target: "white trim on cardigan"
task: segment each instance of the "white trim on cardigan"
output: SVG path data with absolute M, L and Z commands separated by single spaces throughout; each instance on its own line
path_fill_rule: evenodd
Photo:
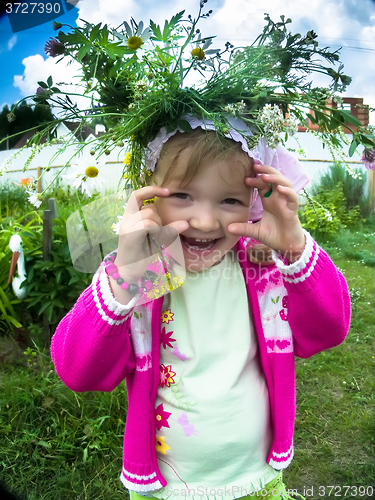
M 115 300 L 111 291 L 107 275 L 101 270 L 94 275 L 91 288 L 94 302 L 100 315 L 103 320 L 111 325 L 120 325 L 126 321 L 136 303 L 137 297 L 132 298 L 130 302 L 126 306 L 119 303 Z M 122 319 L 117 320 L 110 318 L 103 309 L 98 293 L 97 286 L 98 284 L 100 289 L 104 303 L 109 310 L 121 318 Z

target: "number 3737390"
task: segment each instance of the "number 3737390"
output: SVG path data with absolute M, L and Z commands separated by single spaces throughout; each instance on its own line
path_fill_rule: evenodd
M 38 13 L 43 14 L 45 13 L 48 14 L 52 13 L 59 14 L 61 9 L 61 5 L 60 2 L 36 3 L 31 2 L 27 3 L 20 3 L 17 2 L 13 3 L 6 3 L 6 13 L 11 14 L 34 14 Z

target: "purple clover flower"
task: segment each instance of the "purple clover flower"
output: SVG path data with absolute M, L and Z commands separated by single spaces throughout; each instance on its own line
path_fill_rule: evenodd
M 44 49 L 47 55 L 48 55 L 52 57 L 57 57 L 64 54 L 65 52 L 65 45 L 55 38 L 50 38 L 45 45 Z
M 367 169 L 371 170 L 375 170 L 375 150 L 373 149 L 365 149 L 362 157 L 361 160 L 364 164 Z

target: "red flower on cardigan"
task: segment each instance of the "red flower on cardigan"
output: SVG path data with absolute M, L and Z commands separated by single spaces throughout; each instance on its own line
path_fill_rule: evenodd
M 162 427 L 170 427 L 168 421 L 169 416 L 170 418 L 171 413 L 164 411 L 162 402 L 155 410 L 156 428 L 160 431 Z
M 177 340 L 171 337 L 174 331 L 168 332 L 165 331 L 165 327 L 163 327 L 161 334 L 161 345 L 162 343 L 164 350 L 168 346 L 172 348 L 174 346 L 170 343 L 175 341 Z
M 171 370 L 171 365 L 165 366 L 162 363 L 160 366 L 160 384 L 162 388 L 165 386 L 170 387 L 170 385 L 175 383 L 174 379 L 172 378 L 177 374 Z
M 280 310 L 279 313 L 280 316 L 283 321 L 287 321 L 288 319 L 287 311 L 288 303 L 288 297 L 289 296 L 285 295 L 282 300 L 282 305 L 284 309 Z

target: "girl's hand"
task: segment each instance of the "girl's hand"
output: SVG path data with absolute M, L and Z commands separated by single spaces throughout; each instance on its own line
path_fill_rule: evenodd
M 305 246 L 305 237 L 298 216 L 298 196 L 291 184 L 278 170 L 266 165 L 255 164 L 254 169 L 257 176 L 252 178 L 246 177 L 244 181 L 247 186 L 257 188 L 262 201 L 263 209 L 263 214 L 261 220 L 255 224 L 245 223 L 232 223 L 228 225 L 228 231 L 234 234 L 253 238 L 284 255 L 290 263 L 298 260 Z M 264 196 L 272 190 L 268 196 Z
M 168 197 L 170 193 L 168 188 L 162 188 L 158 186 L 149 186 L 136 190 L 131 194 L 119 227 L 119 241 L 117 255 L 115 263 L 118 267 L 125 275 L 120 274 L 123 279 L 136 281 L 142 276 L 151 262 L 155 257 L 155 245 L 150 248 L 147 236 L 150 233 L 160 243 L 160 238 L 163 238 L 163 243 L 167 246 L 176 238 L 177 234 L 187 230 L 189 226 L 188 221 L 175 221 L 167 225 L 170 229 L 163 229 L 163 225 L 159 215 L 155 204 L 148 204 L 143 206 L 143 202 L 154 197 Z

